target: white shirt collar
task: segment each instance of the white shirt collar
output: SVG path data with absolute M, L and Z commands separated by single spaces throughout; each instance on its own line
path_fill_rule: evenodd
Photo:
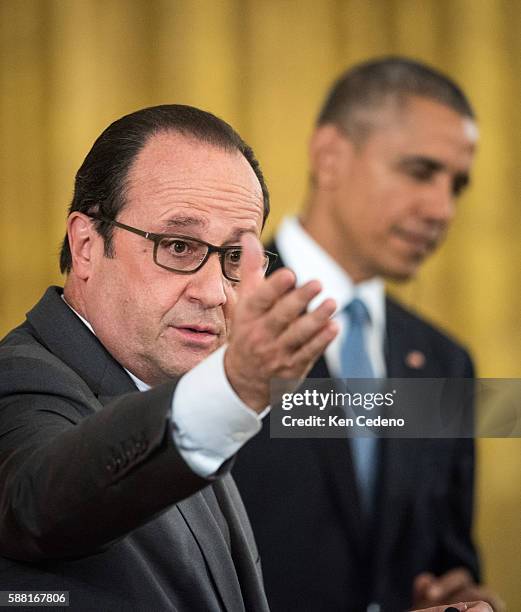
M 295 272 L 299 285 L 313 279 L 319 279 L 322 284 L 323 290 L 311 303 L 312 309 L 325 299 L 331 297 L 337 302 L 337 312 L 343 310 L 355 296 L 363 300 L 368 309 L 372 323 L 376 326 L 383 327 L 385 320 L 385 297 L 383 281 L 377 277 L 355 284 L 347 273 L 319 244 L 314 241 L 304 229 L 296 217 L 285 217 L 275 237 L 276 244 L 285 265 Z

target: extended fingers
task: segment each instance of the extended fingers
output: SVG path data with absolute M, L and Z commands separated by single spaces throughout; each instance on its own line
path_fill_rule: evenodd
M 265 323 L 268 330 L 273 333 L 279 334 L 285 331 L 291 324 L 302 316 L 310 302 L 321 290 L 321 286 L 318 281 L 314 280 L 290 291 L 289 291 L 273 304 L 271 309 L 266 314 Z
M 268 312 L 287 293 L 294 289 L 296 280 L 293 272 L 285 267 L 276 271 L 268 277 L 255 285 L 252 283 L 244 285 L 241 279 L 240 293 L 241 305 L 248 313 L 250 317 L 258 317 Z
M 327 324 L 321 327 L 319 331 L 298 349 L 293 355 L 293 362 L 303 367 L 305 366 L 309 369 L 316 360 L 324 351 L 328 345 L 334 338 L 337 334 L 339 330 L 338 324 L 334 321 L 330 320 Z
M 288 350 L 293 351 L 298 349 L 306 343 L 323 328 L 327 325 L 336 308 L 336 302 L 332 299 L 327 299 L 318 306 L 314 311 L 303 314 L 284 326 L 285 330 L 280 337 L 281 346 Z

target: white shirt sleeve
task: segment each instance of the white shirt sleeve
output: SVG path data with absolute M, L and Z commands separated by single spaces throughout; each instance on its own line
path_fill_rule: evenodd
M 242 446 L 260 430 L 262 417 L 268 412 L 269 408 L 259 415 L 240 400 L 229 383 L 224 370 L 224 354 L 227 346 L 223 346 L 184 375 L 177 384 L 172 403 L 173 439 L 182 457 L 193 471 L 204 478 L 210 478 L 216 474 L 223 463 L 234 455 Z

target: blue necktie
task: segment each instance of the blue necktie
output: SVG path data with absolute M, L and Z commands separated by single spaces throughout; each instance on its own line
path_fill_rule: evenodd
M 363 301 L 358 298 L 354 298 L 345 309 L 350 321 L 349 329 L 341 348 L 341 372 L 342 378 L 374 378 L 374 373 L 366 347 L 364 329 L 370 322 L 369 313 Z M 377 439 L 373 437 L 358 437 L 350 439 L 355 471 L 358 481 L 360 495 L 363 511 L 367 517 L 373 506 L 375 488 Z

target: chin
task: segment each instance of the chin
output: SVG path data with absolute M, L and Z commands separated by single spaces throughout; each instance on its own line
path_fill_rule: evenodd
M 173 378 L 181 376 L 192 369 L 196 366 L 216 350 L 217 347 L 213 349 L 202 351 L 183 351 L 182 354 L 177 353 L 170 363 L 164 365 L 163 371 L 167 372 L 170 377 Z
M 413 279 L 417 276 L 420 265 L 418 264 L 416 265 L 407 265 L 397 266 L 391 267 L 387 266 L 381 269 L 380 273 L 378 275 L 386 279 L 396 282 L 401 283 L 406 282 Z
M 422 265 L 426 259 L 426 255 L 415 253 L 402 254 L 393 256 L 388 255 L 387 259 L 381 262 L 380 271 L 379 275 L 390 280 L 398 282 L 406 282 L 410 280 L 414 280 L 417 276 Z

